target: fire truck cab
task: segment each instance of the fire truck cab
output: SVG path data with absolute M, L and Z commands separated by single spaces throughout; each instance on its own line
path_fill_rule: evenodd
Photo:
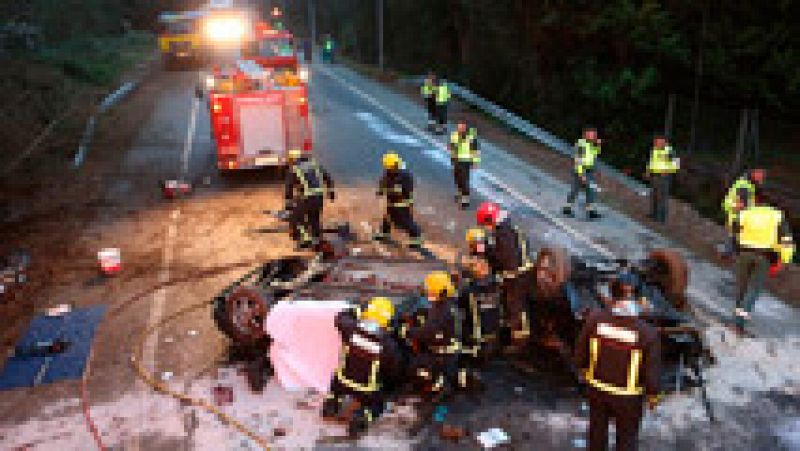
M 244 50 L 244 58 L 252 60 L 264 68 L 272 69 L 278 73 L 293 74 L 303 82 L 308 82 L 308 69 L 299 65 L 293 34 L 287 30 L 273 28 L 268 22 L 258 22 L 255 27 L 255 38 Z
M 294 77 L 288 77 L 272 69 L 264 68 L 251 59 L 238 60 L 234 66 L 221 70 L 216 69 L 206 80 L 213 141 L 216 148 L 218 168 L 222 171 L 276 166 L 281 167 L 287 164 L 288 151 L 292 149 L 312 150 L 312 135 L 309 115 L 307 87 Z

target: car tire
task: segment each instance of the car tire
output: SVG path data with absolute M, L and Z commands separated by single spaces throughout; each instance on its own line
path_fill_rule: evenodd
M 214 318 L 219 329 L 228 336 L 238 345 L 245 346 L 255 346 L 264 341 L 267 336 L 264 325 L 270 304 L 269 299 L 259 290 L 253 287 L 238 286 L 229 293 L 215 302 Z
M 648 259 L 655 264 L 650 277 L 661 289 L 668 302 L 678 311 L 685 311 L 688 306 L 686 292 L 688 285 L 688 267 L 684 258 L 677 250 L 671 249 L 656 249 L 650 253 Z

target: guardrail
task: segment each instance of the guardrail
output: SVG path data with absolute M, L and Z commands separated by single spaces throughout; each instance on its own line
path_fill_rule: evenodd
M 561 154 L 572 158 L 574 154 L 573 146 L 566 141 L 535 125 L 515 114 L 488 100 L 464 87 L 452 82 L 448 82 L 453 94 L 474 107 L 500 121 L 505 125 Z M 603 162 L 599 160 L 598 165 L 603 174 L 611 177 L 624 186 L 642 196 L 648 196 L 650 189 L 645 185 Z M 407 81 L 419 86 L 422 82 L 424 77 L 413 77 Z

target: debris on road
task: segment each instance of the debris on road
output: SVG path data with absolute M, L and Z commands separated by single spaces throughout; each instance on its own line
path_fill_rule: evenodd
M 287 435 L 287 431 L 285 428 L 281 427 L 276 427 L 273 431 L 273 436 L 276 437 L 284 437 Z
M 11 254 L 0 258 L 0 302 L 7 302 L 15 299 L 20 286 L 27 282 L 26 270 L 30 264 L 30 256 L 25 250 L 18 250 Z
M 465 435 L 465 431 L 462 427 L 446 424 L 442 424 L 440 431 L 440 436 L 442 439 L 449 440 L 456 442 L 460 440 Z
M 165 180 L 160 183 L 163 197 L 167 199 L 174 199 L 178 197 L 187 195 L 191 193 L 193 188 L 190 183 L 182 180 Z
M 575 438 L 577 439 L 573 439 L 573 446 L 574 448 L 583 449 L 587 447 L 587 442 L 585 439 L 581 438 Z
M 49 308 L 45 310 L 45 315 L 49 317 L 59 317 L 64 315 L 72 311 L 72 306 L 69 304 L 59 304 Z
M 492 428 L 488 430 L 481 433 L 476 437 L 481 446 L 486 449 L 490 449 L 503 444 L 509 443 L 510 437 L 505 431 L 499 428 Z
M 199 332 L 197 330 L 191 329 L 193 330 L 190 330 L 186 333 L 190 336 L 195 336 L 199 335 Z
M 168 381 L 172 378 L 174 374 L 172 372 L 168 371 L 161 373 L 161 377 L 162 381 Z
M 234 400 L 233 388 L 229 386 L 223 386 L 219 385 L 212 388 L 212 393 L 215 405 L 219 406 L 228 405 L 232 404 Z
M 119 248 L 104 248 L 99 251 L 97 255 L 101 273 L 105 276 L 113 276 L 117 274 L 121 271 L 121 253 Z

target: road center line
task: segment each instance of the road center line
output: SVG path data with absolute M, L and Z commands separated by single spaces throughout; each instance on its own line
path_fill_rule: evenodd
M 616 254 L 606 247 L 596 242 L 561 219 L 553 215 L 533 200 L 523 195 L 487 171 L 480 169 L 480 174 L 486 179 L 506 191 L 509 195 L 525 205 L 537 211 L 549 221 L 576 239 L 584 243 L 606 258 L 616 258 Z M 315 68 L 337 82 L 373 106 L 422 139 L 430 143 L 437 149 L 448 154 L 446 145 L 436 140 L 401 116 L 385 106 L 372 96 L 356 87 L 340 76 L 334 73 L 328 68 L 317 64 Z M 719 306 L 715 303 L 705 294 L 694 288 L 689 287 L 686 292 L 712 309 L 718 310 Z
M 189 171 L 189 164 L 197 122 L 197 117 L 200 103 L 198 98 L 194 97 L 193 100 L 189 123 L 187 130 L 187 134 L 183 150 L 182 157 L 181 176 L 186 176 Z

